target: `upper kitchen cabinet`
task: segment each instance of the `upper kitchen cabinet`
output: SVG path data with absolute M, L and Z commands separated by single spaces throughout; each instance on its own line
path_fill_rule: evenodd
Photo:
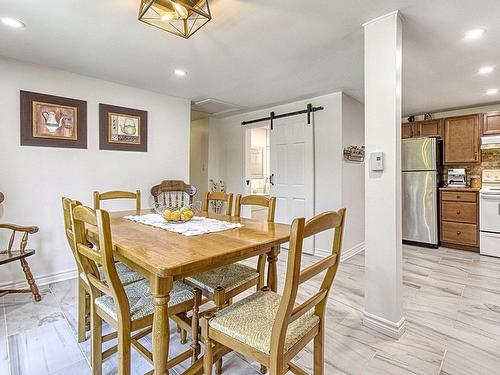
M 484 114 L 483 123 L 483 127 L 482 131 L 483 135 L 487 136 L 488 135 L 500 135 L 500 112 L 492 112 Z
M 418 122 L 414 123 L 413 137 L 433 137 L 442 138 L 442 120 L 439 119 L 435 120 L 430 120 Z
M 444 164 L 475 164 L 480 163 L 480 154 L 479 150 L 480 138 L 480 115 L 469 115 L 454 117 L 444 119 Z
M 402 125 L 402 137 L 403 139 L 412 138 L 413 134 L 413 128 L 411 123 L 406 123 Z
M 410 123 L 406 123 L 402 125 L 402 138 L 404 139 L 408 138 L 423 137 L 435 137 L 441 139 L 442 137 L 442 120 L 427 120 L 425 121 L 421 121 Z

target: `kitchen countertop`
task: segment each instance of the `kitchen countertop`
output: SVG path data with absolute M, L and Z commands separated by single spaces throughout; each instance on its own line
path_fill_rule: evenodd
M 448 191 L 464 191 L 475 192 L 479 192 L 480 190 L 480 188 L 464 187 L 439 187 L 439 190 Z

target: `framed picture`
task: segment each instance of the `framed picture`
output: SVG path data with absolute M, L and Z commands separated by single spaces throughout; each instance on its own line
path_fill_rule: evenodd
M 44 94 L 25 91 L 20 91 L 20 103 L 21 145 L 51 147 L 80 148 L 87 148 L 87 144 L 86 113 L 87 105 L 86 101 L 79 100 Z
M 104 104 L 99 104 L 100 150 L 111 150 L 134 151 L 147 152 L 147 111 L 140 110 Z

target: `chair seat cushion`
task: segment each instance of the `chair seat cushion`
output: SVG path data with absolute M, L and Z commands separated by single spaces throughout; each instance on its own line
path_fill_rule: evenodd
M 254 279 L 259 279 L 259 274 L 255 269 L 245 265 L 237 263 L 228 265 L 223 266 L 216 269 L 200 273 L 185 279 L 189 282 L 196 286 L 213 294 L 218 287 L 222 287 L 226 291 L 230 291 Z
M 141 275 L 127 267 L 127 266 L 120 262 L 116 262 L 115 264 L 118 275 L 121 282 L 124 285 L 130 284 L 130 283 L 142 280 L 143 278 Z M 98 268 L 100 279 L 105 281 L 104 271 L 101 266 Z M 83 272 L 79 275 L 86 281 L 85 275 Z
M 149 282 L 144 279 L 143 280 L 129 284 L 124 287 L 129 303 L 131 316 L 131 320 L 134 321 L 153 314 L 154 310 L 153 297 L 150 291 Z M 174 281 L 172 289 L 170 293 L 169 308 L 173 307 L 190 300 L 193 300 L 194 296 L 193 289 L 187 285 L 179 281 Z M 114 319 L 117 320 L 116 306 L 112 297 L 108 295 L 104 295 L 104 296 L 96 298 L 95 304 Z
M 281 300 L 281 296 L 273 292 L 267 292 L 259 291 L 223 309 L 216 313 L 214 318 L 210 320 L 210 328 L 216 330 L 229 336 L 266 354 L 270 354 L 271 336 L 273 326 L 275 319 Z M 320 321 L 319 317 L 311 310 L 289 325 L 285 342 L 285 350 L 289 349 Z

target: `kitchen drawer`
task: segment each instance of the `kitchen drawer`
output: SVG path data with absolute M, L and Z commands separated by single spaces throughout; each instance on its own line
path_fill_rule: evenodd
M 448 222 L 442 221 L 442 227 L 441 240 L 445 242 L 462 245 L 471 246 L 478 246 L 478 226 L 473 224 L 466 224 L 460 223 Z
M 441 193 L 441 197 L 443 201 L 468 202 L 477 202 L 477 194 L 476 192 L 464 191 L 442 191 Z
M 462 223 L 477 224 L 477 217 L 478 207 L 476 203 L 453 202 L 449 201 L 443 201 L 441 206 L 442 214 L 442 220 Z

